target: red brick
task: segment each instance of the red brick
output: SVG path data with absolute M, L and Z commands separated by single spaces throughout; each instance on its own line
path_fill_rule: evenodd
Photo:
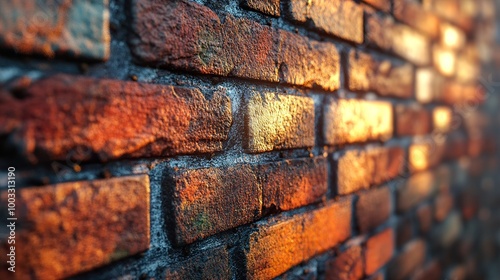
M 337 161 L 337 188 L 338 194 L 345 195 L 362 189 L 366 189 L 370 187 L 390 180 L 397 176 L 401 173 L 404 161 L 404 153 L 402 149 L 397 147 L 388 147 L 384 148 L 374 148 L 363 150 L 347 150 Z
M 396 134 L 399 136 L 403 136 L 422 135 L 427 134 L 431 132 L 431 116 L 430 112 L 426 109 L 420 106 L 415 104 L 409 105 L 398 104 L 395 108 L 396 130 Z
M 211 100 L 207 100 L 199 90 L 112 80 L 102 80 L 75 76 L 57 75 L 34 83 L 26 89 L 26 98 L 7 103 L 0 104 L 0 121 L 5 124 L 0 128 L 1 134 L 9 134 L 16 139 L 15 146 L 29 157 L 36 157 L 41 160 L 67 160 L 69 156 L 74 160 L 85 160 L 96 156 L 103 161 L 123 157 L 144 157 L 222 151 L 222 142 L 226 140 L 232 120 L 230 100 L 223 91 L 216 91 Z
M 101 180 L 64 183 L 47 186 L 16 189 L 16 218 L 20 221 L 16 225 L 16 259 L 17 263 L 15 279 L 61 279 L 102 266 L 119 259 L 139 253 L 148 249 L 150 240 L 149 209 L 150 194 L 148 175 L 133 176 Z M 2 213 L 7 213 L 8 192 L 4 190 L 1 194 Z M 3 279 L 14 279 L 6 267 L 3 263 L 0 275 Z M 0 241 L 3 252 L 7 252 L 8 245 L 6 238 Z
M 173 265 L 168 267 L 166 271 L 165 279 L 170 280 L 197 279 L 231 279 L 232 277 L 229 261 L 229 254 L 225 247 L 217 247 L 215 248 L 205 249 L 201 252 L 193 255 L 186 259 L 176 263 Z
M 312 1 L 304 0 L 292 0 L 289 2 L 290 8 L 290 15 L 291 19 L 302 23 L 309 21 L 313 24 L 314 28 L 326 33 L 354 42 L 359 43 L 363 42 L 363 9 L 353 1 L 349 0 L 316 0 Z
M 348 88 L 353 91 L 374 91 L 383 96 L 391 96 L 403 98 L 408 98 L 412 97 L 413 85 L 413 78 L 414 74 L 412 65 L 405 63 L 393 63 L 389 60 L 385 59 L 377 59 L 373 56 L 367 53 L 351 50 L 349 53 L 349 66 L 347 78 Z
M 431 229 L 433 220 L 433 210 L 429 204 L 424 204 L 426 205 L 423 205 L 417 209 L 417 217 L 419 225 L 419 229 L 421 233 L 426 233 Z
M 442 276 L 442 269 L 440 263 L 437 261 L 432 261 L 423 268 L 419 270 L 415 273 L 411 279 L 412 280 L 438 280 L 443 279 Z M 450 278 L 453 279 L 455 278 Z
M 400 254 L 396 257 L 391 262 L 388 267 L 387 275 L 387 279 L 401 280 L 405 279 L 414 273 L 416 269 L 422 265 L 425 259 L 426 249 L 426 245 L 424 241 L 420 239 L 417 239 L 406 245 Z
M 362 248 L 359 246 L 354 246 L 341 253 L 335 258 L 326 262 L 325 280 L 358 280 L 362 278 L 364 274 L 363 267 Z
M 171 199 L 173 208 L 175 239 L 177 245 L 184 245 L 228 229 L 254 221 L 261 215 L 262 199 L 262 190 L 253 171 L 249 165 L 239 165 L 225 168 L 211 168 L 179 170 L 172 174 L 173 194 Z
M 388 261 L 392 258 L 394 250 L 394 235 L 393 230 L 390 228 L 368 239 L 366 244 L 365 259 L 365 271 L 366 275 L 370 275 L 374 273 L 384 266 Z
M 413 175 L 399 186 L 397 192 L 397 209 L 399 213 L 405 212 L 409 210 L 428 197 L 434 192 L 433 175 L 431 172 L 424 172 Z
M 262 192 L 263 196 L 262 201 L 264 208 L 270 209 L 274 208 L 286 211 L 316 202 L 322 199 L 326 193 L 328 188 L 327 180 L 327 162 L 325 158 L 316 158 L 312 159 L 307 159 L 289 160 L 282 162 L 267 164 L 258 167 L 258 178 L 262 185 Z
M 435 210 L 434 215 L 435 219 L 439 222 L 444 220 L 448 215 L 453 207 L 454 203 L 454 200 L 452 195 L 448 193 L 444 194 L 441 194 L 436 197 L 434 202 L 435 206 L 434 208 Z
M 359 198 L 356 204 L 356 208 L 355 210 L 358 226 L 361 232 L 366 232 L 378 226 L 388 219 L 392 208 L 391 205 L 391 196 L 390 191 L 388 187 L 380 187 L 382 188 L 373 189 L 359 194 Z
M 285 95 L 277 95 L 273 93 L 265 93 L 253 92 L 246 102 L 245 111 L 245 126 L 246 135 L 244 143 L 244 148 L 249 152 L 254 153 L 270 151 L 280 149 L 285 149 L 311 147 L 315 145 L 315 135 L 314 126 L 315 116 L 313 99 L 309 97 Z
M 135 37 L 131 40 L 133 52 L 141 63 L 180 70 L 192 71 L 197 73 L 246 78 L 285 83 L 310 87 L 318 87 L 328 90 L 338 89 L 340 76 L 338 51 L 333 44 L 313 41 L 299 35 L 261 25 L 247 19 L 237 19 L 227 13 L 222 20 L 208 8 L 192 2 L 164 0 L 160 1 L 133 1 L 133 25 Z M 151 26 L 155 27 L 155 32 L 150 32 Z
M 407 24 L 421 32 L 433 38 L 437 38 L 439 34 L 440 20 L 435 14 L 430 11 L 425 9 L 421 4 L 416 2 L 412 0 L 394 0 L 394 16 L 399 20 Z
M 80 2 L 43 1 L 27 0 L 19 0 L 3 3 L 0 15 L 2 22 L 0 26 L 0 47 L 12 49 L 17 53 L 42 55 L 48 57 L 59 56 L 63 57 L 68 56 L 98 60 L 104 60 L 109 57 L 110 47 L 109 20 L 108 1 L 101 0 Z
M 324 143 L 328 145 L 334 145 L 356 143 L 379 140 L 382 141 L 387 140 L 393 136 L 393 119 L 392 106 L 389 102 L 377 101 L 370 101 L 351 99 L 339 99 L 341 100 L 328 99 L 324 106 L 324 119 L 323 123 L 324 139 Z
M 390 12 L 391 5 L 390 0 L 363 0 L 364 2 L 369 4 L 376 8 L 386 12 Z
M 243 3 L 248 7 L 254 10 L 259 11 L 265 14 L 273 16 L 280 16 L 280 0 L 245 0 Z
M 282 220 L 274 221 L 269 224 L 261 223 L 257 225 L 257 230 L 249 235 L 249 246 L 245 253 L 246 257 L 247 275 L 247 279 L 269 279 L 278 276 L 294 266 L 318 254 L 322 253 L 348 238 L 351 232 L 351 200 L 344 200 L 342 201 L 328 204 L 324 207 L 319 209 L 290 217 Z
M 468 105 L 473 106 L 476 104 L 482 104 L 485 100 L 486 93 L 484 88 L 478 84 L 463 84 L 456 82 L 448 82 L 444 84 L 442 89 L 436 99 L 448 104 L 455 105 Z

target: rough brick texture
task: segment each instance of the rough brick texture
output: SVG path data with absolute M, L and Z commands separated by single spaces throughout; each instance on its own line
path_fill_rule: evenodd
M 280 16 L 280 0 L 245 0 L 244 3 L 246 6 L 250 8 L 272 16 Z
M 141 175 L 101 180 L 72 182 L 40 187 L 33 187 L 21 189 L 16 192 L 17 217 L 19 221 L 16 234 L 17 258 L 19 263 L 14 279 L 38 279 L 63 278 L 107 264 L 116 260 L 142 252 L 149 248 L 149 205 L 150 197 L 148 176 Z M 1 213 L 7 213 L 8 190 L 1 191 Z M 10 273 L 3 264 L 0 274 L 7 279 L 12 279 Z M 10 245 L 3 238 L 0 245 L 7 251 Z
M 171 266 L 166 270 L 165 279 L 173 280 L 194 279 L 192 278 L 201 279 L 231 279 L 231 270 L 229 262 L 229 255 L 227 250 L 223 247 L 217 247 L 215 248 L 207 249 L 202 252 L 188 258 L 188 259 L 178 262 L 176 266 Z
M 359 246 L 354 246 L 346 250 L 333 259 L 329 260 L 326 265 L 326 271 L 325 273 L 326 279 L 333 280 L 351 280 L 362 279 L 364 273 L 363 271 L 363 267 L 362 248 Z
M 365 260 L 365 272 L 368 276 L 372 274 L 378 270 L 383 266 L 392 258 L 394 250 L 394 234 L 392 229 L 387 229 L 382 232 L 375 235 L 368 239 L 366 243 Z

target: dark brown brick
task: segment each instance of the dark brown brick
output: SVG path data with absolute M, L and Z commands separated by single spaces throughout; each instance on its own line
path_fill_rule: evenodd
M 290 160 L 282 162 L 263 165 L 258 167 L 258 177 L 262 185 L 262 191 L 263 197 L 262 199 L 263 207 L 270 209 L 275 208 L 279 210 L 289 210 L 316 202 L 322 199 L 326 193 L 328 188 L 327 181 L 327 162 L 325 158 Z
M 416 269 L 422 265 L 425 259 L 426 249 L 426 245 L 424 241 L 420 239 L 417 239 L 406 245 L 399 255 L 394 258 L 388 266 L 387 275 L 387 279 L 401 280 L 405 279 L 414 273 Z
M 109 57 L 110 49 L 109 18 L 108 1 L 103 0 L 76 2 L 21 0 L 16 0 L 4 4 L 0 10 L 0 17 L 3 21 L 0 25 L 0 47 L 10 49 L 22 54 L 36 54 L 48 57 L 61 56 L 68 56 L 98 60 L 104 60 Z
M 425 9 L 421 4 L 416 2 L 412 0 L 394 0 L 394 16 L 399 20 L 407 24 L 421 32 L 435 39 L 439 36 L 439 32 L 440 22 L 439 17 L 430 11 Z
M 0 121 L 5 124 L 0 127 L 0 133 L 9 134 L 17 141 L 13 144 L 28 157 L 35 157 L 40 160 L 86 160 L 96 156 L 103 161 L 123 157 L 145 157 L 220 151 L 222 147 L 222 142 L 226 140 L 232 120 L 230 100 L 223 90 L 216 91 L 211 99 L 207 100 L 199 90 L 112 80 L 102 80 L 75 76 L 57 75 L 34 83 L 26 89 L 26 98 L 12 102 L 0 104 Z
M 238 77 L 285 83 L 310 87 L 316 86 L 328 90 L 336 90 L 339 86 L 339 53 L 333 44 L 313 41 L 299 35 L 261 25 L 247 19 L 238 19 L 228 14 L 222 20 L 207 7 L 189 1 L 133 1 L 133 25 L 135 36 L 132 40 L 132 50 L 141 63 L 163 67 L 209 74 Z M 150 32 L 151 25 L 155 25 L 155 32 Z
M 363 268 L 363 264 L 362 249 L 360 246 L 354 246 L 341 253 L 335 258 L 328 261 L 326 263 L 325 280 L 358 280 L 362 278 L 364 274 Z
M 398 147 L 384 147 L 382 148 L 374 148 L 362 150 L 349 150 L 339 157 L 337 161 L 337 190 L 338 194 L 344 195 L 382 183 L 394 178 L 401 172 L 404 162 L 404 151 Z
M 148 249 L 150 240 L 149 209 L 150 194 L 149 189 L 149 180 L 147 175 L 140 175 L 102 180 L 73 182 L 40 187 L 30 187 L 16 190 L 16 226 L 16 273 L 14 278 L 3 263 L 0 277 L 4 279 L 61 279 L 102 266 L 119 259 L 139 253 Z M 7 213 L 8 192 L 4 190 L 1 194 L 1 213 Z M 3 238 L 0 245 L 5 253 L 10 245 Z
M 214 248 L 206 249 L 205 250 L 175 264 L 168 267 L 166 271 L 165 279 L 170 280 L 199 279 L 209 280 L 210 279 L 232 279 L 231 269 L 229 262 L 229 255 L 225 247 L 218 247 Z
M 391 4 L 390 0 L 363 0 L 364 2 L 369 4 L 376 8 L 386 12 L 390 12 Z
M 433 182 L 434 178 L 433 174 L 430 172 L 423 172 L 411 176 L 411 177 L 400 184 L 397 191 L 397 209 L 399 213 L 405 212 L 409 210 L 428 197 L 434 192 L 435 187 Z
M 422 135 L 427 134 L 431 132 L 431 115 L 429 111 L 424 108 L 420 106 L 415 104 L 412 106 L 400 104 L 395 107 L 396 131 L 397 136 L 403 136 Z
M 421 233 L 426 233 L 431 229 L 433 221 L 433 210 L 429 204 L 427 204 L 420 206 L 417 210 L 417 217 L 419 225 L 419 229 Z
M 173 193 L 172 200 L 175 234 L 175 240 L 178 245 L 194 242 L 219 232 L 239 226 L 256 220 L 261 214 L 262 200 L 262 190 L 250 165 L 239 165 L 234 167 L 179 170 L 172 175 Z
M 254 153 L 270 151 L 280 149 L 285 149 L 311 147 L 315 145 L 315 138 L 314 123 L 315 119 L 313 99 L 309 97 L 285 95 L 277 95 L 273 93 L 267 93 L 253 92 L 250 97 L 246 100 L 245 113 L 245 126 L 246 135 L 244 143 L 245 149 L 249 152 Z
M 273 16 L 280 16 L 280 0 L 245 0 L 243 3 L 248 7 L 254 10 L 259 11 L 265 14 Z
M 355 210 L 358 226 L 361 232 L 366 232 L 378 226 L 388 219 L 390 212 L 392 208 L 391 203 L 390 191 L 388 187 L 385 186 L 380 188 L 370 190 L 359 194 L 359 198 L 356 204 L 356 208 Z
M 312 1 L 304 0 L 289 0 L 290 10 L 289 14 L 291 19 L 303 23 L 309 21 L 313 24 L 315 28 L 323 32 L 337 36 L 344 39 L 358 43 L 363 43 L 363 9 L 353 1 L 349 0 L 316 0 Z
M 365 257 L 365 274 L 370 275 L 376 272 L 382 267 L 392 258 L 394 250 L 394 234 L 392 228 L 390 228 L 378 234 L 373 236 L 367 240 L 366 246 Z
M 441 250 L 448 248 L 455 242 L 460 235 L 463 229 L 462 220 L 460 214 L 456 212 L 452 212 L 446 220 L 437 226 L 433 227 L 431 234 L 431 238 L 433 245 L 437 248 Z
M 425 267 L 419 270 L 415 273 L 411 279 L 412 280 L 438 280 L 443 279 L 442 276 L 442 270 L 441 266 L 439 262 L 435 260 L 426 265 Z
M 452 195 L 448 193 L 444 193 L 439 195 L 435 198 L 434 205 L 435 212 L 434 213 L 434 218 L 439 222 L 444 220 L 448 215 L 453 207 L 454 203 L 454 199 Z
M 373 56 L 367 53 L 352 50 L 349 52 L 348 84 L 348 88 L 353 91 L 374 91 L 383 96 L 391 96 L 403 98 L 409 98 L 412 96 L 414 71 L 412 65 L 405 63 L 394 63 L 386 59 L 377 59 Z
M 294 266 L 308 259 L 333 247 L 348 238 L 351 233 L 351 200 L 343 200 L 338 202 L 328 204 L 322 208 L 273 222 L 269 224 L 261 223 L 257 225 L 257 230 L 249 235 L 249 246 L 246 252 L 247 279 L 269 279 L 278 276 Z
M 405 216 L 407 217 L 402 217 L 399 221 L 397 225 L 396 240 L 396 244 L 398 248 L 402 247 L 403 246 L 410 241 L 413 237 L 413 221 L 411 217 Z

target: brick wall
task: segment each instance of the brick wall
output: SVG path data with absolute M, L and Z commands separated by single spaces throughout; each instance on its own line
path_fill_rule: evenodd
M 499 99 L 495 93 L 499 52 L 495 48 L 495 2 L 488 0 L 224 0 L 220 1 L 188 0 L 57 0 L 15 0 L 0 3 L 0 215 L 3 224 L 15 216 L 15 231 L 0 225 L 0 279 L 366 279 L 498 279 L 499 242 L 498 237 L 498 184 L 496 151 Z M 12 250 L 15 254 L 15 274 L 8 270 L 12 265 Z M 14 213 L 9 204 L 15 196 Z

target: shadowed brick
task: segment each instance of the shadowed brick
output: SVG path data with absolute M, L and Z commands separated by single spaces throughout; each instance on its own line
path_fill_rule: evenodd
M 273 93 L 265 93 L 253 92 L 247 101 L 245 108 L 245 117 L 246 135 L 244 144 L 245 148 L 248 152 L 254 153 L 270 151 L 277 149 L 285 149 L 309 147 L 314 146 L 315 140 L 314 123 L 315 117 L 313 100 L 309 97 L 282 95 L 277 96 Z
M 436 221 L 440 222 L 444 220 L 448 215 L 453 207 L 454 201 L 454 199 L 452 195 L 448 193 L 444 193 L 439 195 L 435 198 L 434 205 L 434 210 L 435 208 L 434 216 L 436 220 Z
M 132 50 L 141 63 L 163 67 L 200 73 L 256 79 L 274 82 L 279 82 L 310 87 L 320 87 L 327 90 L 336 90 L 339 86 L 339 53 L 333 44 L 313 41 L 299 35 L 261 25 L 256 22 L 226 14 L 222 20 L 207 7 L 189 1 L 133 1 L 133 27 L 136 35 L 132 40 Z M 151 25 L 155 26 L 155 32 L 150 32 Z
M 28 156 L 44 160 L 50 159 L 57 160 L 86 160 L 96 156 L 103 161 L 123 157 L 143 157 L 221 151 L 222 143 L 227 137 L 232 120 L 230 101 L 224 91 L 217 90 L 209 101 L 199 90 L 115 80 L 104 80 L 74 76 L 58 75 L 35 82 L 25 90 L 26 98 L 7 103 L 0 104 L 0 121 L 6 125 L 0 126 L 0 133 L 9 134 L 16 139 L 16 149 Z
M 431 228 L 433 221 L 433 210 L 429 204 L 424 204 L 426 205 L 423 205 L 417 209 L 417 217 L 419 225 L 419 229 L 421 233 L 427 233 Z
M 244 4 L 248 7 L 254 10 L 259 11 L 265 14 L 273 16 L 280 16 L 280 0 L 244 0 Z
M 175 264 L 168 267 L 166 272 L 165 279 L 170 280 L 199 279 L 232 279 L 231 270 L 229 262 L 229 255 L 225 247 L 217 247 L 215 248 L 205 249 L 204 251 L 192 256 L 185 260 L 178 262 Z
M 378 234 L 371 237 L 367 240 L 365 254 L 365 271 L 366 275 L 370 275 L 377 271 L 382 267 L 390 260 L 393 255 L 394 249 L 394 234 L 392 228 L 390 228 Z
M 397 192 L 397 209 L 399 213 L 407 211 L 415 206 L 429 196 L 434 192 L 433 174 L 430 172 L 424 172 L 413 175 L 399 186 Z
M 110 47 L 108 0 L 84 1 L 51 1 L 17 0 L 2 3 L 0 11 L 0 47 L 11 49 L 18 53 L 25 54 L 36 54 L 48 57 L 61 56 L 68 56 L 98 60 L 105 60 L 109 57 Z
M 400 280 L 405 279 L 413 273 L 419 267 L 423 264 L 425 258 L 426 246 L 425 242 L 421 239 L 417 239 L 406 245 L 404 249 L 400 252 L 398 256 L 394 258 L 388 266 L 387 275 L 388 279 Z
M 264 223 L 258 224 L 257 230 L 249 235 L 249 248 L 245 251 L 247 270 L 247 279 L 269 279 L 278 276 L 294 266 L 312 257 L 317 254 L 324 252 L 350 236 L 351 212 L 351 200 L 341 200 L 343 201 L 328 204 L 324 207 L 316 210 L 292 216 L 281 221 L 276 221 L 269 224 Z
M 148 175 L 140 175 L 102 180 L 72 182 L 40 187 L 16 189 L 16 216 L 20 222 L 16 228 L 16 259 L 18 263 L 16 269 L 16 279 L 61 279 L 105 265 L 116 260 L 142 252 L 149 248 L 149 205 L 150 197 Z M 7 213 L 8 192 L 4 190 L 1 194 L 1 213 Z M 2 265 L 1 279 L 9 279 L 13 275 L 6 276 L 7 268 Z M 6 253 L 8 247 L 7 240 L 0 240 L 1 246 Z
M 391 202 L 390 191 L 388 187 L 380 187 L 382 188 L 373 189 L 366 192 L 360 193 L 358 201 L 356 203 L 356 208 L 355 210 L 358 226 L 361 232 L 366 232 L 378 226 L 388 219 L 390 214 L 391 208 Z
M 448 247 L 452 245 L 454 241 L 458 239 L 463 229 L 462 220 L 458 212 L 454 212 L 450 214 L 446 220 L 432 229 L 431 235 L 431 239 L 434 246 L 439 249 L 443 249 Z
M 431 113 L 426 109 L 416 104 L 410 105 L 399 104 L 395 106 L 396 132 L 397 136 L 403 136 L 422 135 L 427 134 L 431 132 Z
M 310 1 L 306 0 L 289 0 L 290 10 L 290 15 L 291 19 L 302 23 L 309 21 L 313 24 L 315 28 L 326 33 L 334 35 L 344 39 L 358 43 L 363 43 L 363 9 L 353 1 L 349 0 L 314 0 Z
M 324 104 L 324 119 L 323 123 L 324 137 L 324 142 L 328 145 L 334 145 L 363 142 L 374 140 L 378 140 L 383 141 L 389 139 L 393 133 L 393 121 L 392 106 L 389 102 L 375 101 L 370 101 L 351 99 L 342 99 L 338 100 L 330 99 Z
M 413 220 L 411 216 L 404 216 L 398 221 L 397 225 L 396 234 L 396 244 L 398 248 L 402 247 L 403 246 L 413 238 L 414 227 L 413 226 Z
M 407 24 L 421 32 L 433 38 L 437 38 L 439 34 L 440 20 L 435 14 L 428 10 L 424 9 L 422 5 L 414 0 L 394 0 L 394 16 L 399 20 Z
M 364 273 L 363 270 L 363 265 L 362 248 L 359 246 L 355 246 L 348 249 L 341 253 L 335 258 L 327 261 L 326 264 L 325 279 L 330 280 L 357 280 L 362 279 Z
M 383 96 L 391 96 L 405 98 L 411 98 L 413 89 L 413 68 L 410 64 L 404 63 L 395 64 L 388 60 L 377 59 L 370 54 L 352 50 L 349 52 L 348 88 L 353 91 L 374 91 Z
M 442 270 L 439 261 L 435 260 L 434 260 L 421 269 L 416 272 L 415 273 L 411 279 L 412 280 L 438 280 L 442 279 Z M 456 278 L 452 278 L 450 279 L 454 279 Z
M 373 185 L 379 184 L 389 180 L 397 176 L 401 172 L 404 161 L 404 154 L 403 149 L 396 147 L 390 148 L 375 148 L 364 150 L 348 150 L 337 160 L 337 178 L 338 194 L 345 195 L 362 189 L 366 189 Z

